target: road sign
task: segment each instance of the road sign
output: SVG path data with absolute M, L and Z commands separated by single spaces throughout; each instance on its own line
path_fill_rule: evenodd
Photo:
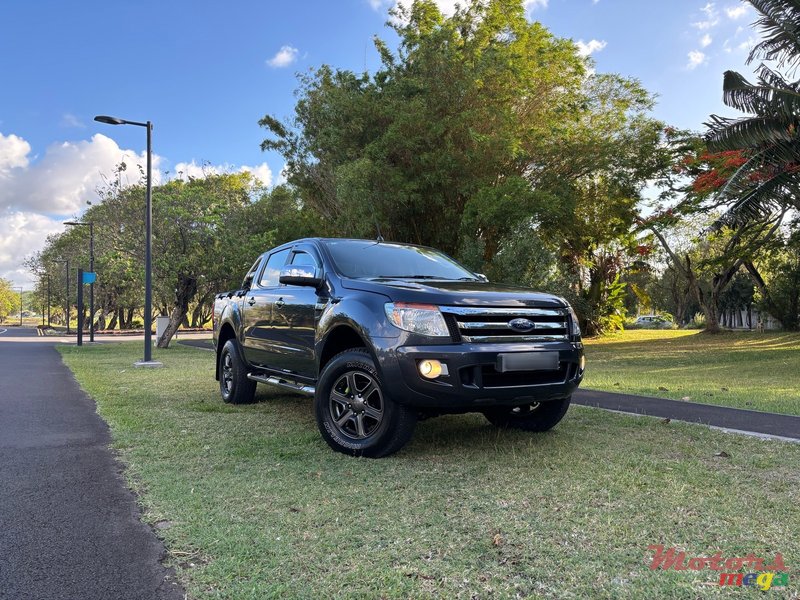
M 96 273 L 94 272 L 83 272 L 83 278 L 82 282 L 84 285 L 89 284 L 95 283 L 97 279 Z

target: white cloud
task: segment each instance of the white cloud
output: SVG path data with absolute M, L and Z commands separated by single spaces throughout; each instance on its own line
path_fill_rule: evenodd
M 47 148 L 44 155 L 31 165 L 27 157 L 31 147 L 25 141 L 26 156 L 20 157 L 20 146 L 18 141 L 15 158 L 18 166 L 3 173 L 4 180 L 0 190 L 0 212 L 11 209 L 57 215 L 69 215 L 85 207 L 86 201 L 97 198 L 96 189 L 104 183 L 103 177 L 112 176 L 118 163 L 125 162 L 129 166 L 124 175 L 127 183 L 138 183 L 139 173 L 133 165 L 146 163 L 145 153 L 138 154 L 134 151 L 121 149 L 113 140 L 101 134 L 96 134 L 89 140 L 56 143 Z M 158 183 L 160 179 L 158 166 L 161 158 L 153 155 L 153 183 Z
M 26 288 L 31 289 L 34 282 L 33 277 L 22 264 L 23 259 L 34 252 L 41 249 L 47 236 L 65 230 L 62 223 L 46 216 L 30 212 L 10 211 L 0 215 L 0 276 Z
M 280 49 L 272 58 L 266 61 L 268 65 L 274 68 L 282 68 L 288 66 L 296 61 L 298 54 L 298 49 L 288 45 L 284 45 Z
M 759 42 L 758 38 L 754 36 L 750 36 L 749 38 L 739 44 L 737 47 L 739 50 L 748 51 L 748 52 Z
M 603 50 L 606 46 L 608 42 L 604 41 L 593 39 L 587 43 L 582 40 L 579 40 L 575 43 L 578 48 L 578 53 L 582 56 L 588 56 L 596 52 Z
M 744 5 L 739 5 L 726 8 L 725 12 L 728 17 L 733 20 L 736 20 L 748 13 L 748 7 Z
M 707 33 L 701 38 L 700 43 L 701 47 L 705 48 L 705 47 L 709 46 L 712 42 L 712 37 Z
M 13 134 L 5 136 L 0 132 L 0 180 L 10 176 L 10 171 L 14 169 L 27 167 L 28 163 L 28 158 L 31 148 L 28 142 L 21 138 Z
M 692 27 L 702 30 L 709 30 L 716 26 L 719 22 L 719 14 L 715 7 L 714 3 L 707 3 L 704 7 L 700 9 L 705 15 L 705 19 L 692 23 Z
M 701 51 L 696 50 L 688 52 L 689 61 L 686 68 L 692 70 L 706 62 L 707 58 L 705 54 Z

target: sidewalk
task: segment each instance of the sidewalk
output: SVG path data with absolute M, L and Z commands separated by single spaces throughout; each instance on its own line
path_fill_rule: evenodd
M 707 425 L 728 430 L 781 437 L 800 442 L 800 416 L 787 415 L 740 409 L 692 402 L 608 392 L 580 388 L 573 396 L 573 404 L 600 408 L 627 413 L 657 417 Z

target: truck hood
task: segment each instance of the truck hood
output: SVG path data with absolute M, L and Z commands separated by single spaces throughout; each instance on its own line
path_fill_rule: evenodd
M 568 304 L 561 298 L 551 294 L 537 292 L 527 288 L 477 281 L 421 280 L 382 278 L 376 279 L 342 279 L 343 288 L 376 293 L 388 296 L 393 302 L 411 302 L 440 305 L 463 306 L 563 308 Z

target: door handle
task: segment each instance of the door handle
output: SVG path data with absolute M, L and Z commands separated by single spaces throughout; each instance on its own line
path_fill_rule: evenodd
M 252 306 L 256 303 L 256 301 L 255 297 L 251 297 L 248 301 L 248 303 L 251 307 Z
M 279 308 L 283 307 L 285 304 L 284 300 L 281 298 L 280 298 L 275 302 L 275 306 Z

